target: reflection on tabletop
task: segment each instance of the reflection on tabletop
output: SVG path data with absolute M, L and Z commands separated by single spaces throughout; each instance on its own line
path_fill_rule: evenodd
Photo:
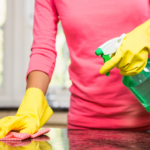
M 3 140 L 3 142 L 0 142 L 0 150 L 52 150 L 52 148 L 50 144 L 48 142 L 44 141 L 35 141 L 31 140 L 33 141 L 27 140 L 25 140 L 21 142 L 16 143 L 18 142 L 16 140 L 15 143 L 14 142 L 12 146 L 12 141 L 11 142 L 12 147 L 11 145 L 10 147 L 10 143 L 6 142 L 6 144 Z M 20 145 L 22 146 L 19 146 Z
M 41 141 L 42 137 L 36 138 L 32 140 L 30 139 L 18 142 L 14 141 L 8 141 L 0 142 L 0 150 L 52 150 L 149 150 L 150 148 L 150 133 L 148 132 L 138 132 L 114 130 L 75 130 L 59 129 L 55 128 L 57 129 L 50 129 L 50 132 L 46 134 L 50 139 L 47 141 Z
M 74 130 L 69 130 L 68 132 L 68 136 L 69 140 L 70 150 L 150 150 L 150 133 L 146 132 L 137 132 L 113 130 L 78 130 L 77 132 Z

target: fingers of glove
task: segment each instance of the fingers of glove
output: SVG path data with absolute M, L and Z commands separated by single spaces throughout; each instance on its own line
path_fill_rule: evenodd
M 29 120 L 31 121 L 27 123 L 24 127 L 24 129 L 20 130 L 20 133 L 27 133 L 32 135 L 37 132 L 38 132 L 39 128 L 39 126 L 36 121 L 32 120 Z
M 131 62 L 135 56 L 133 55 L 135 54 L 131 54 L 133 53 L 129 51 L 125 51 L 123 54 L 122 58 L 116 65 L 117 68 L 120 69 L 124 69 L 128 68 L 128 66 Z
M 136 67 L 138 70 L 139 66 L 144 62 L 142 61 L 136 60 L 138 59 L 133 57 L 135 56 L 126 55 L 125 57 L 124 55 L 120 62 L 115 66 L 123 72 L 127 72 L 132 70 L 136 70 Z
M 10 131 L 16 129 L 14 128 L 18 125 L 18 121 L 19 122 L 17 117 L 13 116 L 9 118 L 10 119 L 6 121 L 5 119 L 5 124 L 3 121 L 3 123 L 0 127 L 0 138 L 2 138 L 6 136 Z
M 19 131 L 25 128 L 26 124 L 31 124 L 29 123 L 33 121 L 25 118 L 27 118 L 27 116 L 21 116 L 19 117 L 13 116 L 11 117 L 10 118 L 7 122 L 3 123 L 4 124 L 0 126 L 0 138 L 2 138 L 6 136 L 11 130 Z
M 128 76 L 126 75 L 130 76 L 128 75 L 132 76 L 137 74 L 141 72 L 145 67 L 147 63 L 148 57 L 148 52 L 146 51 L 142 51 L 139 55 L 134 57 L 131 61 L 130 64 L 129 64 L 126 66 L 122 68 L 120 68 L 120 73 L 123 75 Z
M 119 48 L 116 53 L 109 61 L 105 62 L 105 63 L 100 70 L 100 73 L 103 74 L 104 74 L 108 72 L 112 69 L 118 64 L 116 63 L 120 63 L 119 62 L 122 58 L 123 53 L 122 52 L 120 48 Z
M 0 119 L 0 127 L 3 126 L 4 123 L 8 122 L 11 118 L 11 116 L 10 116 Z
M 126 71 L 120 70 L 120 74 L 124 75 L 125 76 L 133 76 L 138 74 L 143 70 L 146 65 L 146 63 L 143 63 L 140 67 L 136 67 L 128 71 Z
M 11 130 L 11 127 L 8 127 L 4 125 L 4 126 L 0 128 L 0 139 L 5 137 Z
M 120 74 L 124 75 L 125 76 L 133 76 L 137 74 L 137 72 L 138 68 L 135 68 L 129 71 L 124 71 L 120 70 Z
M 38 131 L 39 127 L 39 124 L 37 120 L 31 116 L 30 115 L 26 115 L 22 116 L 16 118 L 20 118 L 18 124 L 17 128 L 14 129 L 20 131 L 20 133 L 27 133 L 32 135 L 33 134 Z

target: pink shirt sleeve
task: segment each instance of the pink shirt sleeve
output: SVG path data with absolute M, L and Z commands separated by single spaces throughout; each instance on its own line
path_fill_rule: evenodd
M 58 18 L 53 1 L 54 0 L 35 0 L 35 8 L 34 17 L 33 36 L 33 43 L 31 48 L 31 52 L 29 66 L 27 73 L 27 77 L 29 73 L 33 71 L 41 71 L 47 73 L 51 79 L 55 64 L 56 60 L 56 56 L 57 54 L 55 48 L 56 37 L 57 29 Z

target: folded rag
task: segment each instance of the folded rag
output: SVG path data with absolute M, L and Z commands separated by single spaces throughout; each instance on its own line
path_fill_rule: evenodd
M 1 139 L 0 140 L 1 141 L 21 141 L 29 138 L 33 138 L 32 139 L 40 136 L 49 132 L 51 130 L 48 128 L 44 128 L 46 129 L 43 129 L 32 135 L 28 134 L 29 133 L 24 133 L 10 132 L 7 134 L 7 136 Z

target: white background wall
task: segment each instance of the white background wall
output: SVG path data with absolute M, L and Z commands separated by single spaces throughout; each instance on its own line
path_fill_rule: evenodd
M 4 45 L 3 52 L 4 50 L 3 65 L 3 82 L 0 88 L 0 108 L 5 107 L 18 107 L 20 104 L 25 92 L 26 83 L 25 78 L 28 66 L 29 61 L 30 49 L 32 42 L 32 34 L 33 16 L 34 0 L 7 0 L 7 12 L 6 21 L 3 27 L 4 31 Z M 58 99 L 62 98 L 68 101 L 69 101 L 69 93 L 67 89 L 63 92 L 62 91 L 63 86 L 58 88 L 55 87 L 54 90 L 56 95 L 54 100 L 58 100 Z M 67 56 L 65 51 L 65 56 Z M 63 47 L 66 47 L 66 43 L 65 46 Z

